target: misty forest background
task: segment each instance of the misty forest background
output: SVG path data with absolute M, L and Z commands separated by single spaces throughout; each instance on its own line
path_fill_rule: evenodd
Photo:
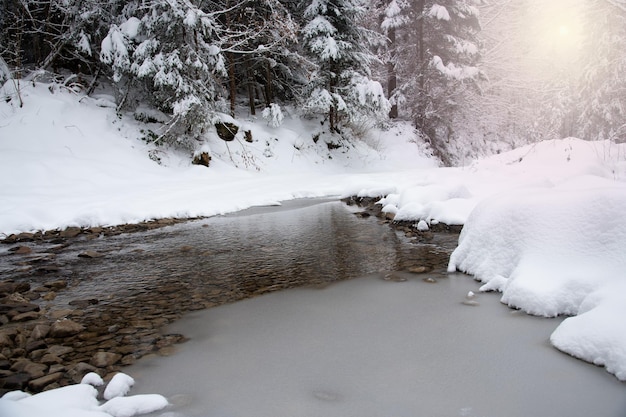
M 409 120 L 445 165 L 459 165 L 471 158 L 542 140 L 573 136 L 588 140 L 626 141 L 626 0 L 495 0 L 491 1 L 453 0 L 314 0 L 310 1 L 270 0 L 3 0 L 0 4 L 0 83 L 21 83 L 41 81 L 86 94 L 107 87 L 115 97 L 119 113 L 130 111 L 162 122 L 162 128 L 154 134 L 154 141 L 194 149 L 214 123 L 229 114 L 235 117 L 261 115 L 276 125 L 287 111 L 302 117 L 320 117 L 324 133 L 338 138 L 357 137 L 375 125 L 384 126 L 394 119 Z M 21 104 L 21 96 L 1 93 L 4 100 Z

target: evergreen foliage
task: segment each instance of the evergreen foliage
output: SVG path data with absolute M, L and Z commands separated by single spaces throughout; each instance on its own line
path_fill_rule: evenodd
M 303 44 L 309 58 L 315 65 L 303 94 L 303 108 L 306 113 L 316 113 L 327 114 L 330 132 L 339 132 L 339 127 L 344 123 L 352 123 L 364 117 L 381 117 L 389 111 L 389 104 L 379 83 L 372 80 L 370 67 L 376 59 L 369 47 L 381 39 L 378 34 L 367 29 L 360 24 L 365 12 L 365 6 L 362 0 L 313 0 L 306 8 L 304 14 L 307 23 L 302 30 Z
M 456 162 L 450 155 L 466 145 L 455 147 L 455 141 L 466 140 L 469 122 L 485 148 L 502 137 L 523 136 L 530 140 L 574 135 L 588 139 L 626 140 L 626 3 L 622 0 L 590 0 L 585 3 L 585 35 L 580 64 L 582 77 L 559 77 L 556 73 L 539 81 L 518 71 L 521 65 L 530 66 L 523 28 L 536 29 L 527 11 L 537 12 L 537 0 L 495 1 L 479 7 L 490 12 L 489 21 L 505 16 L 485 55 L 476 33 L 480 30 L 478 0 L 6 0 L 0 3 L 0 82 L 49 76 L 90 94 L 97 83 L 107 80 L 117 87 L 118 110 L 145 109 L 147 104 L 160 115 L 164 127 L 154 139 L 194 148 L 221 115 L 248 108 L 249 115 L 260 113 L 272 127 L 280 125 L 284 110 L 295 104 L 304 115 L 322 116 L 329 132 L 334 134 L 389 117 L 409 118 L 445 162 Z M 510 52 L 516 59 L 496 54 L 501 39 L 513 31 L 516 42 Z M 483 65 L 492 77 L 487 82 L 479 66 L 482 55 L 490 58 Z M 572 12 L 559 3 L 554 10 Z
M 433 1 L 419 0 L 411 2 L 406 0 L 391 0 L 386 7 L 381 25 L 383 32 L 392 33 L 393 43 L 390 44 L 389 63 L 391 76 L 394 80 L 389 85 L 399 83 L 391 96 L 391 101 L 413 120 L 416 126 L 431 142 L 436 150 L 445 153 L 445 143 L 453 137 L 453 124 L 455 111 L 462 101 L 465 89 L 474 84 L 481 74 L 476 65 L 479 55 L 479 46 L 474 38 L 480 27 L 478 20 L 478 10 L 470 0 L 449 0 Z

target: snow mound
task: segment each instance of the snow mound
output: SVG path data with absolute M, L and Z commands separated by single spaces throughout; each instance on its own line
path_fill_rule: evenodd
M 496 290 L 502 292 L 502 302 L 531 314 L 550 317 L 562 314 L 576 316 L 566 319 L 553 334 L 551 340 L 555 347 L 572 355 L 602 366 L 622 380 L 626 380 L 626 323 L 618 318 L 626 316 L 626 286 L 624 249 L 626 245 L 626 185 L 595 177 L 579 177 L 554 187 L 520 189 L 496 195 L 481 202 L 470 215 L 459 238 L 459 245 L 450 258 L 449 271 L 459 270 L 471 274 L 484 283 L 482 291 Z
M 468 189 L 457 181 L 449 184 L 441 183 L 423 184 L 407 187 L 396 193 L 390 194 L 378 201 L 383 207 L 384 212 L 395 213 L 395 221 L 423 220 L 428 223 L 434 221 L 454 225 L 463 224 L 476 203 Z
M 25 417 L 130 417 L 157 411 L 166 407 L 169 403 L 163 396 L 154 394 L 125 397 L 118 396 L 100 404 L 97 398 L 98 390 L 89 384 L 100 381 L 93 374 L 83 380 L 89 382 L 59 388 L 33 395 L 26 394 L 20 391 L 7 392 L 0 400 L 0 416 Z M 123 388 L 128 386 L 129 376 L 124 374 L 116 374 L 124 376 L 118 378 L 114 377 L 107 388 L 112 384 L 118 394 Z
M 111 380 L 107 386 L 105 390 L 103 395 L 105 399 L 109 400 L 118 397 L 122 397 L 128 394 L 128 393 L 135 382 L 133 378 L 126 374 L 122 373 L 117 373 Z

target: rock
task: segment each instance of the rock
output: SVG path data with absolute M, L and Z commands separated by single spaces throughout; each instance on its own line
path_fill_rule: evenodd
M 23 313 L 13 316 L 11 320 L 15 322 L 22 322 L 32 320 L 39 318 L 39 313 L 34 311 L 30 311 L 30 312 Z
M 74 383 L 80 383 L 85 374 L 92 372 L 96 372 L 97 368 L 87 363 L 83 362 L 80 362 L 75 365 L 68 371 L 68 375 Z
M 77 236 L 83 231 L 78 227 L 69 227 L 59 233 L 59 236 L 63 238 L 72 238 Z
M 408 270 L 409 272 L 419 274 L 424 273 L 429 271 L 429 268 L 424 266 L 412 266 L 414 267 L 409 267 Z
M 63 372 L 57 372 L 53 373 L 32 380 L 28 382 L 28 387 L 32 390 L 36 392 L 42 391 L 45 387 L 59 380 L 63 377 Z
M 216 131 L 218 135 L 222 140 L 227 141 L 232 141 L 235 137 L 238 132 L 239 128 L 238 126 L 232 123 L 227 122 L 221 123 L 221 122 L 215 124 Z
M 177 350 L 175 346 L 167 346 L 160 348 L 158 351 L 158 355 L 163 356 L 169 356 L 173 355 L 176 351 Z
M 15 240 L 16 242 L 23 241 L 30 241 L 34 240 L 36 234 L 27 232 L 23 232 L 21 233 L 20 233 L 15 236 Z
M 78 254 L 78 257 L 85 258 L 91 258 L 89 259 L 95 258 L 99 258 L 104 256 L 104 255 L 95 251 L 91 250 L 87 250 Z
M 32 291 L 30 292 L 26 292 L 28 293 L 24 294 L 25 298 L 29 300 L 29 301 L 33 301 L 38 299 L 42 297 L 41 296 L 39 293 Z
M 45 301 L 51 301 L 55 299 L 57 294 L 53 291 L 50 291 L 46 293 L 40 298 Z
M 61 309 L 59 310 L 54 310 L 49 312 L 48 315 L 50 318 L 58 320 L 66 317 L 72 315 L 72 313 L 76 310 L 68 309 Z
M 26 246 L 19 246 L 12 248 L 9 250 L 15 254 L 28 254 L 32 253 L 32 249 L 30 247 Z
M 32 352 L 39 349 L 43 349 L 47 348 L 47 344 L 42 340 L 32 340 L 28 342 L 27 343 L 25 347 L 25 348 L 27 352 Z
M 248 130 L 244 131 L 244 137 L 245 141 L 251 143 L 253 142 L 253 138 L 251 130 Z
M 49 337 L 56 338 L 61 338 L 75 335 L 86 329 L 80 324 L 73 321 L 69 319 L 63 319 L 65 320 L 60 320 L 53 323 L 50 330 Z
M 59 266 L 51 264 L 49 265 L 44 265 L 36 269 L 36 272 L 40 274 L 44 274 L 57 273 L 61 270 Z
M 20 373 L 15 373 L 8 376 L 2 379 L 1 387 L 7 390 L 21 390 L 25 388 L 28 382 L 32 378 L 29 374 L 22 372 L 18 372 Z
M 99 303 L 100 302 L 96 299 L 86 299 L 82 300 L 73 300 L 69 302 L 69 305 L 75 306 L 80 308 L 84 308 L 89 306 L 90 305 L 95 305 Z
M 202 153 L 195 154 L 192 160 L 192 164 L 197 165 L 201 165 L 207 167 L 209 167 L 210 162 L 211 158 L 208 152 L 200 152 Z
M 17 333 L 17 330 L 13 328 L 14 329 L 0 329 L 0 347 L 13 347 L 14 343 L 14 339 Z
M 49 354 L 47 354 L 42 356 L 42 358 L 38 361 L 41 363 L 49 366 L 55 364 L 60 364 L 62 363 L 62 359 L 57 356 Z
M 49 369 L 49 372 L 50 374 L 58 372 L 65 372 L 66 368 L 66 367 L 60 364 L 52 364 Z
M 57 345 L 53 345 L 48 348 L 47 351 L 48 354 L 56 356 L 61 357 L 65 355 L 74 351 L 74 348 L 66 346 Z
M 31 333 L 30 338 L 32 340 L 37 340 L 44 339 L 48 334 L 50 330 L 50 326 L 45 324 L 37 324 L 33 329 Z
M 16 372 L 21 373 L 19 372 L 27 373 L 33 379 L 38 378 L 45 375 L 48 368 L 48 366 L 43 364 L 33 362 L 27 359 L 19 359 L 12 365 L 10 369 Z
M 67 287 L 67 281 L 65 280 L 54 280 L 56 281 L 51 281 L 44 284 L 45 287 L 57 291 L 59 290 Z
M 96 352 L 93 356 L 91 360 L 91 364 L 98 368 L 105 368 L 109 366 L 113 365 L 119 361 L 122 357 L 122 355 L 114 353 L 108 352 Z
M 10 281 L 2 281 L 4 282 L 0 282 L 0 294 L 8 295 L 14 292 L 15 285 L 14 282 Z

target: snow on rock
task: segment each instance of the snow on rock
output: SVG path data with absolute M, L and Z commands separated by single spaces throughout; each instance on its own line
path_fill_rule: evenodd
M 425 220 L 428 224 L 433 220 L 450 224 L 463 224 L 476 203 L 470 192 L 464 185 L 455 182 L 448 184 L 430 184 L 416 185 L 404 188 L 399 192 L 390 194 L 380 200 L 384 212 L 395 213 L 395 221 L 412 220 Z
M 23 417 L 130 417 L 155 411 L 165 408 L 169 403 L 163 396 L 155 394 L 141 395 L 126 397 L 115 397 L 101 405 L 97 398 L 98 390 L 88 383 L 82 383 L 54 389 L 33 395 L 26 394 L 20 391 L 9 392 L 0 398 L 0 416 Z M 118 393 L 128 386 L 128 376 L 126 375 L 113 382 Z M 82 381 L 98 382 L 97 378 L 88 375 Z
M 126 397 L 117 397 L 110 400 L 103 404 L 100 408 L 102 410 L 114 417 L 131 417 L 136 415 L 145 414 L 165 408 L 168 404 L 167 400 L 160 395 L 152 394 L 145 394 Z
M 102 379 L 97 373 L 93 372 L 88 372 L 82 379 L 80 383 L 82 384 L 86 384 L 94 386 L 100 386 L 104 385 L 104 381 Z
M 622 380 L 626 380 L 626 326 L 621 318 L 626 312 L 626 286 L 624 249 L 626 245 L 626 185 L 601 178 L 580 177 L 553 187 L 531 187 L 498 194 L 481 202 L 470 215 L 459 238 L 459 245 L 450 258 L 449 271 L 460 270 L 473 275 L 486 284 L 480 289 L 501 291 L 503 303 L 535 315 L 550 317 L 563 314 L 577 316 L 567 319 L 554 333 L 551 340 L 556 347 L 579 358 L 604 366 Z
M 105 399 L 109 400 L 114 398 L 123 396 L 127 395 L 131 388 L 135 382 L 133 378 L 126 374 L 122 373 L 117 373 L 111 380 L 107 386 L 105 390 L 103 395 Z

